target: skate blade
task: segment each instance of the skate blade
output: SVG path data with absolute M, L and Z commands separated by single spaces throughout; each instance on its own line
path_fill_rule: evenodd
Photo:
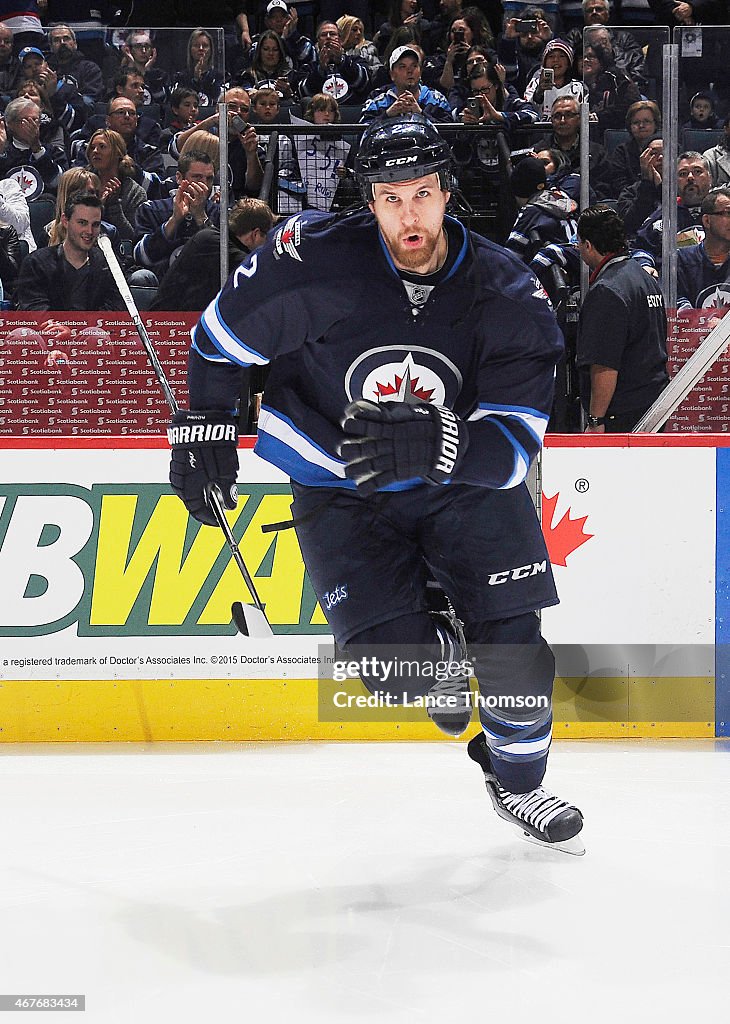
M 525 840 L 544 849 L 561 852 L 575 856 L 585 856 L 586 850 L 580 835 L 576 835 L 565 841 L 551 843 L 541 840 L 527 832 L 517 825 L 516 827 L 521 837 Z

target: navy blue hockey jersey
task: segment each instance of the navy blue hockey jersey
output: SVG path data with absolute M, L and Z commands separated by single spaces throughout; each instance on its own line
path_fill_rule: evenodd
M 228 408 L 237 388 L 228 386 L 224 367 L 272 364 L 260 417 L 256 452 L 303 485 L 353 488 L 337 450 L 343 437 L 340 422 L 347 404 L 358 399 L 431 402 L 448 407 L 469 423 L 470 447 L 453 481 L 501 489 L 522 483 L 543 439 L 553 401 L 554 369 L 563 349 L 562 336 L 542 285 L 513 254 L 450 221 L 450 238 L 461 240 L 446 276 L 425 297 L 411 281 L 407 290 L 369 211 L 341 217 L 310 211 L 289 218 L 237 268 L 217 298 L 207 307 L 194 331 L 191 359 L 191 407 Z M 213 380 L 222 382 L 223 393 L 213 406 Z M 389 489 L 417 486 L 422 480 L 393 484 Z
M 677 309 L 722 307 L 730 305 L 730 257 L 720 266 L 715 265 L 706 254 L 704 241 L 697 246 L 679 249 L 677 255 Z

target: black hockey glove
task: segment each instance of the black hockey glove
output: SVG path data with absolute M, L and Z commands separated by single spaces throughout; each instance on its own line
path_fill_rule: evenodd
M 206 500 L 205 487 L 210 482 L 218 483 L 222 492 L 224 509 L 235 509 L 237 502 L 237 490 L 236 483 L 238 468 L 237 442 L 239 433 L 233 416 L 220 411 L 196 411 L 180 410 L 174 416 L 168 431 L 168 439 L 172 449 L 170 472 L 170 483 L 173 490 L 183 502 L 191 515 L 202 523 L 214 526 L 218 524 Z
M 424 403 L 415 405 L 401 402 L 375 402 L 360 399 L 347 407 L 342 425 L 346 434 L 358 436 L 358 440 L 345 440 L 340 447 L 340 453 L 347 463 L 346 476 L 356 482 L 358 493 L 366 496 L 394 482 L 420 478 L 431 484 L 442 484 L 452 477 L 468 446 L 467 426 L 449 409 Z

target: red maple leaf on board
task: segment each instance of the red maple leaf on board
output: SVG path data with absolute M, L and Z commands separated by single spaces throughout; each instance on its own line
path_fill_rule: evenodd
M 583 528 L 588 516 L 574 519 L 570 518 L 570 507 L 565 513 L 558 523 L 553 527 L 553 520 L 558 499 L 559 493 L 551 497 L 543 494 L 543 517 L 542 528 L 546 543 L 550 560 L 553 565 L 566 566 L 566 558 L 595 535 L 583 532 Z

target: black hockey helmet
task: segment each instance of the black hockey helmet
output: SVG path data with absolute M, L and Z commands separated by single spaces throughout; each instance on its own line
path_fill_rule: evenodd
M 377 122 L 368 128 L 363 135 L 355 161 L 355 173 L 366 203 L 373 200 L 373 183 L 404 181 L 438 173 L 441 190 L 450 190 L 449 168 L 451 161 L 451 149 L 432 123 L 424 115 L 412 113 Z

